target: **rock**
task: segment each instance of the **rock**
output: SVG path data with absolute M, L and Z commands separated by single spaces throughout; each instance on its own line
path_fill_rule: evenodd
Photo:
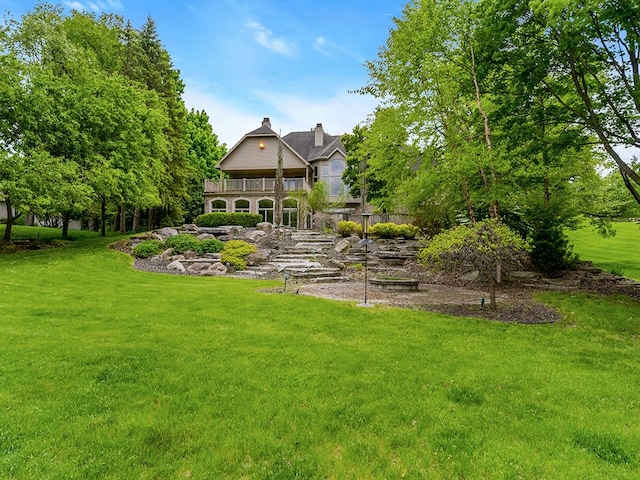
M 196 252 L 191 250 L 188 250 L 183 253 L 183 254 L 186 259 L 191 259 L 196 258 L 200 255 Z
M 198 263 L 194 263 L 188 267 L 187 271 L 191 273 L 197 273 L 201 271 L 206 270 L 212 265 L 211 263 L 203 262 L 196 262 Z
M 222 275 L 226 274 L 228 270 L 226 266 L 223 264 L 219 262 L 213 264 L 207 269 L 208 275 Z
M 197 237 L 200 241 L 210 239 L 214 239 L 216 238 L 215 235 L 208 233 L 203 233 L 199 235 Z
M 154 232 L 148 237 L 151 239 L 157 240 L 164 241 L 164 238 L 160 235 Z
M 260 238 L 255 242 L 259 247 L 267 249 L 276 249 L 280 246 L 280 242 L 275 238 L 271 236 L 265 236 Z
M 253 243 L 256 243 L 258 239 L 259 239 L 267 235 L 268 234 L 264 232 L 266 231 L 258 230 L 253 230 L 251 231 L 247 231 L 244 236 L 245 238 Z
M 252 266 L 262 265 L 268 263 L 269 259 L 269 256 L 266 251 L 262 250 L 258 250 L 257 252 L 252 253 L 246 257 L 247 265 Z
M 186 270 L 184 266 L 180 261 L 176 260 L 171 263 L 166 268 L 170 271 L 176 271 L 182 273 L 186 272 Z
M 181 227 L 184 231 L 193 232 L 197 232 L 198 230 L 198 229 L 197 225 L 193 224 L 185 224 Z
M 475 281 L 479 278 L 480 274 L 480 272 L 476 270 L 477 271 L 470 272 L 460 277 L 460 280 L 467 281 Z
M 164 250 L 160 255 L 163 260 L 167 260 L 172 256 L 174 252 L 174 248 L 169 248 L 165 250 Z
M 243 231 L 243 227 L 241 226 L 228 226 L 228 233 L 226 234 L 233 236 L 237 236 Z
M 164 227 L 156 232 L 158 234 L 164 239 L 169 237 L 176 236 L 179 234 L 177 230 L 173 228 L 168 227 Z
M 507 276 L 509 277 L 523 279 L 533 279 L 538 277 L 538 273 L 531 271 L 510 271 Z
M 334 250 L 339 253 L 342 253 L 346 251 L 350 248 L 352 244 L 351 243 L 348 239 L 342 239 L 335 245 Z
M 169 257 L 168 260 L 175 261 L 181 261 L 186 259 L 184 255 L 173 255 Z
M 272 223 L 268 222 L 261 222 L 256 225 L 257 230 L 267 233 L 273 232 L 272 231 L 274 227 Z
M 345 269 L 346 267 L 344 263 L 334 259 L 329 259 L 324 265 L 324 267 L 329 268 L 337 268 L 341 270 Z

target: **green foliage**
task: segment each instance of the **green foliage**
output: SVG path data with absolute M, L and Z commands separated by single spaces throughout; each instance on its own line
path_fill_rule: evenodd
M 554 276 L 563 270 L 572 269 L 576 268 L 580 258 L 572 252 L 572 248 L 566 235 L 562 227 L 546 221 L 533 232 L 530 242 L 531 246 L 530 259 L 536 270 L 548 276 Z
M 225 242 L 221 257 L 221 262 L 230 264 L 235 270 L 243 270 L 247 267 L 246 257 L 252 253 L 257 252 L 257 247 L 253 244 L 251 244 L 242 240 L 230 240 Z
M 222 212 L 212 212 L 195 217 L 194 223 L 200 227 L 213 227 L 233 225 L 247 227 L 254 227 L 262 221 L 262 216 L 258 214 L 239 212 L 228 213 Z
M 392 238 L 403 237 L 407 239 L 414 239 L 420 232 L 419 227 L 409 224 L 381 223 L 377 223 L 371 226 L 369 230 L 369 234 L 376 237 L 390 239 Z
M 200 242 L 200 253 L 217 253 L 222 251 L 224 247 L 224 242 L 217 239 L 212 238 L 210 239 L 205 239 Z
M 355 235 L 359 236 L 362 235 L 362 225 L 359 223 L 351 221 L 339 221 L 337 227 L 338 233 L 344 237 Z
M 201 248 L 201 241 L 196 237 L 190 234 L 178 234 L 180 235 L 171 236 L 166 239 L 165 243 L 168 248 L 173 248 L 175 254 L 181 254 L 189 250 L 194 251 L 198 253 L 202 253 Z
M 161 240 L 150 239 L 152 240 L 147 240 L 136 245 L 133 249 L 133 253 L 135 257 L 142 258 L 147 258 L 157 254 L 161 253 L 164 244 Z

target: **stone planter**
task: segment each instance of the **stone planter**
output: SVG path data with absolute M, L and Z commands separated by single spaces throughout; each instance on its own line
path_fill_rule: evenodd
M 401 291 L 418 291 L 418 286 L 419 282 L 417 279 L 409 278 L 371 278 L 368 283 L 378 290 Z

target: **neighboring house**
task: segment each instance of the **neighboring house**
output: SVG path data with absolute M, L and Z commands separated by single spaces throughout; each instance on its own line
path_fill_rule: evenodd
M 257 213 L 263 216 L 264 221 L 274 222 L 273 216 L 275 195 L 274 189 L 278 157 L 279 142 L 282 141 L 283 155 L 283 170 L 285 197 L 283 204 L 283 218 L 280 224 L 296 226 L 297 216 L 297 203 L 293 191 L 310 191 L 315 182 L 323 181 L 328 184 L 330 193 L 329 202 L 343 202 L 344 207 L 334 212 L 342 216 L 352 213 L 359 213 L 360 199 L 350 197 L 342 180 L 342 174 L 345 168 L 346 152 L 339 136 L 332 136 L 325 133 L 320 122 L 312 131 L 292 132 L 280 138 L 278 134 L 272 130 L 269 118 L 264 118 L 261 127 L 247 134 L 218 162 L 217 167 L 226 178 L 216 181 L 206 180 L 204 187 L 205 213 L 214 212 L 244 212 Z

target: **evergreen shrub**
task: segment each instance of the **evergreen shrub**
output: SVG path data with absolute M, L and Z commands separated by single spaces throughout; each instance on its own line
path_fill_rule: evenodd
M 135 257 L 140 258 L 147 258 L 161 253 L 163 246 L 163 242 L 159 240 L 151 239 L 153 240 L 147 240 L 137 245 L 133 248 L 133 253 Z
M 194 251 L 200 254 L 202 253 L 200 240 L 194 236 L 189 234 L 179 234 L 179 235 L 168 237 L 165 243 L 167 247 L 173 248 L 175 254 L 181 254 L 188 250 Z
M 347 237 L 353 235 L 358 235 L 358 236 L 362 235 L 362 227 L 359 223 L 351 221 L 339 221 L 337 227 L 338 233 L 344 237 Z
M 229 240 L 224 245 L 220 261 L 228 264 L 237 270 L 243 270 L 247 267 L 246 257 L 252 253 L 257 252 L 257 247 L 254 245 L 242 240 Z
M 234 225 L 235 226 L 254 227 L 263 220 L 262 216 L 258 214 L 239 212 L 226 213 L 224 212 L 214 212 L 200 215 L 193 222 L 200 227 L 214 227 Z
M 206 239 L 201 241 L 200 244 L 201 253 L 217 253 L 222 251 L 224 247 L 224 242 L 220 241 L 221 240 L 210 238 L 212 239 Z

